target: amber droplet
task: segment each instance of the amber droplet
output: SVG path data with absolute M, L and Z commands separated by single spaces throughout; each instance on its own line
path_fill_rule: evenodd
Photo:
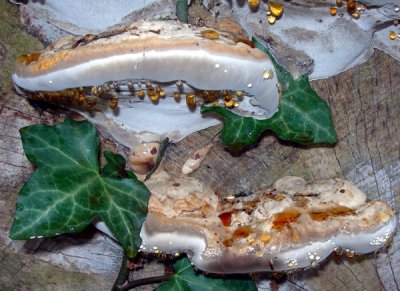
M 180 93 L 178 92 L 174 92 L 173 95 L 174 100 L 177 102 L 179 102 L 181 98 L 180 97 Z
M 186 96 L 186 104 L 190 107 L 195 107 L 196 105 L 196 98 L 194 93 L 188 93 Z
M 137 96 L 140 98 L 144 98 L 145 97 L 145 93 L 144 90 L 138 90 L 137 92 Z
M 330 10 L 330 15 L 335 16 L 337 13 L 337 9 L 335 7 L 331 7 Z
M 154 103 L 158 102 L 159 101 L 159 97 L 158 93 L 152 88 L 150 86 L 147 90 L 147 94 L 150 100 Z
M 201 35 L 204 37 L 212 40 L 219 39 L 220 37 L 219 33 L 211 29 L 207 29 L 202 31 L 201 30 Z
M 225 91 L 221 92 L 223 96 L 224 100 L 224 101 L 228 101 L 232 100 L 232 96 L 230 95 L 228 91 Z
M 165 90 L 161 89 L 159 92 L 159 96 L 162 97 L 162 98 L 166 96 L 166 94 Z
M 347 7 L 348 11 L 352 12 L 353 11 L 356 9 L 356 4 L 354 0 L 348 0 L 347 3 Z
M 276 17 L 272 15 L 271 15 L 267 17 L 268 22 L 272 25 L 273 24 L 276 22 Z
M 355 256 L 355 251 L 353 250 L 346 250 L 346 256 L 349 258 L 354 258 Z
M 341 7 L 343 3 L 343 0 L 336 0 L 336 5 L 339 7 Z
M 118 106 L 118 99 L 116 98 L 111 98 L 110 100 L 109 98 L 108 105 L 111 109 L 116 109 Z
M 200 97 L 206 102 L 210 101 L 209 100 L 209 96 L 208 91 L 201 91 L 200 93 Z
M 259 6 L 260 2 L 260 0 L 248 0 L 248 5 L 251 9 L 255 9 Z
M 276 2 L 270 2 L 269 5 L 269 10 L 270 10 L 272 15 L 276 17 L 280 17 L 282 15 L 284 8 L 285 7 L 281 4 Z
M 217 98 L 216 93 L 215 91 L 208 91 L 208 101 L 210 102 L 214 102 L 216 99 Z
M 269 234 L 263 234 L 261 238 L 261 241 L 265 244 L 266 244 L 270 241 L 271 237 Z
M 244 92 L 242 91 L 236 91 L 235 94 L 238 98 L 242 98 L 244 96 Z
M 231 100 L 228 101 L 224 101 L 225 106 L 228 108 L 233 108 L 235 104 L 235 101 L 231 99 Z
M 391 40 L 395 40 L 396 38 L 396 33 L 394 31 L 390 31 L 389 36 L 389 37 Z
M 231 211 L 229 212 L 221 213 L 221 214 L 217 216 L 219 217 L 222 223 L 225 227 L 227 227 L 231 225 L 231 221 L 232 213 Z

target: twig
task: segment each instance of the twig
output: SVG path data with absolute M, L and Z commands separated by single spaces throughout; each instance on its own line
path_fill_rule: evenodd
M 139 286 L 155 283 L 160 283 L 169 280 L 170 278 L 173 274 L 166 274 L 164 275 L 151 277 L 135 280 L 129 281 L 127 282 L 118 289 L 120 291 L 126 291 Z

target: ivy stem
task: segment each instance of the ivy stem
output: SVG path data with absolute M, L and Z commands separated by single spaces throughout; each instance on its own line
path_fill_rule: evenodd
M 188 1 L 186 0 L 177 0 L 176 7 L 176 13 L 178 20 L 184 23 L 188 23 Z
M 129 270 L 127 267 L 127 257 L 125 252 L 124 251 L 120 269 L 116 280 L 112 288 L 112 291 L 120 291 L 122 286 L 127 282 L 129 275 Z
M 156 283 L 160 283 L 169 280 L 169 278 L 174 274 L 166 274 L 164 275 L 156 276 L 152 277 L 144 278 L 136 280 L 129 281 L 119 287 L 118 291 L 126 291 L 139 286 Z

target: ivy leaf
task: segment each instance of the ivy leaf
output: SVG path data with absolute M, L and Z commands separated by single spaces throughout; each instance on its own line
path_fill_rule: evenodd
M 135 174 L 131 171 L 127 171 L 125 170 L 126 166 L 126 162 L 122 155 L 118 154 L 115 154 L 109 151 L 104 151 L 103 155 L 108 163 L 103 167 L 101 175 L 104 177 L 107 177 L 119 179 L 128 178 L 137 180 L 137 178 Z
M 129 178 L 117 179 L 122 177 L 121 172 L 123 162 L 120 156 L 106 153 L 106 158 L 108 162 L 102 174 L 100 174 L 98 155 L 99 151 L 99 143 L 95 128 L 88 121 L 78 122 L 70 120 L 56 126 L 35 125 L 21 129 L 20 132 L 25 153 L 29 161 L 37 167 L 36 171 L 20 190 L 16 208 L 16 213 L 10 233 L 10 239 L 27 239 L 40 236 L 48 237 L 63 233 L 80 232 L 97 216 L 104 221 L 106 225 L 123 246 L 129 257 L 135 256 L 141 241 L 139 235 L 140 229 L 147 213 L 147 204 L 150 193 L 142 182 L 129 177 L 129 173 L 124 174 Z
M 224 144 L 235 150 L 239 150 L 244 147 L 256 143 L 263 131 L 272 130 L 278 138 L 299 143 L 327 143 L 331 144 L 337 141 L 336 134 L 328 105 L 318 95 L 311 87 L 307 76 L 303 76 L 298 79 L 294 79 L 291 74 L 278 64 L 269 53 L 258 41 L 254 39 L 256 47 L 269 54 L 274 64 L 277 74 L 278 79 L 282 87 L 282 95 L 278 112 L 269 119 L 260 120 L 250 117 L 244 117 L 236 114 L 225 108 L 213 106 L 203 106 L 201 113 L 216 112 L 224 117 L 224 124 L 221 135 L 222 140 Z
M 190 262 L 186 257 L 177 261 L 173 266 L 176 273 L 165 283 L 164 283 L 154 290 L 160 291 L 181 290 L 189 291 L 190 290 L 205 290 L 232 291 L 239 290 L 237 291 L 246 290 L 250 291 L 253 290 L 258 290 L 255 283 L 251 278 L 245 279 L 226 279 L 214 278 L 208 277 L 202 274 L 197 274 L 193 269 Z

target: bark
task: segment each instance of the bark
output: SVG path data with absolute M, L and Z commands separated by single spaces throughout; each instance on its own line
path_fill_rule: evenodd
M 216 143 L 199 169 L 191 175 L 209 183 L 223 196 L 240 192 L 250 192 L 267 187 L 281 176 L 296 175 L 311 181 L 319 179 L 338 177 L 349 180 L 358 186 L 372 199 L 382 199 L 390 203 L 395 209 L 399 209 L 400 199 L 400 101 L 398 97 L 400 90 L 400 64 L 382 52 L 376 51 L 371 59 L 363 65 L 331 78 L 313 82 L 312 87 L 330 104 L 339 140 L 335 146 L 302 146 L 279 141 L 272 134 L 266 133 L 258 144 L 239 155 L 233 155 L 224 148 L 218 136 L 220 126 L 193 134 L 177 144 L 170 145 L 167 150 L 164 164 L 169 172 L 179 174 L 181 166 L 192 153 L 210 142 Z M 39 123 L 54 124 L 72 114 L 56 107 L 31 102 L 19 96 L 13 90 L 9 80 L 14 60 L 18 54 L 40 49 L 41 45 L 18 28 L 18 9 L 4 0 L 0 0 L 0 82 L 1 86 L 0 113 L 0 215 L 0 286 L 5 290 L 110 290 L 117 273 L 122 256 L 120 247 L 91 228 L 81 234 L 60 236 L 52 239 L 38 239 L 22 242 L 8 240 L 8 232 L 11 226 L 17 194 L 20 188 L 33 171 L 23 152 L 18 130 L 22 127 Z M 400 236 L 398 233 L 389 247 L 379 253 L 351 260 L 344 258 L 326 261 L 316 270 L 292 273 L 279 281 L 268 274 L 259 275 L 263 280 L 262 286 L 267 290 L 316 290 L 320 289 L 349 290 L 398 290 L 400 282 Z M 159 266 L 147 268 L 143 275 L 158 274 L 163 269 Z M 138 273 L 136 277 L 144 277 Z

